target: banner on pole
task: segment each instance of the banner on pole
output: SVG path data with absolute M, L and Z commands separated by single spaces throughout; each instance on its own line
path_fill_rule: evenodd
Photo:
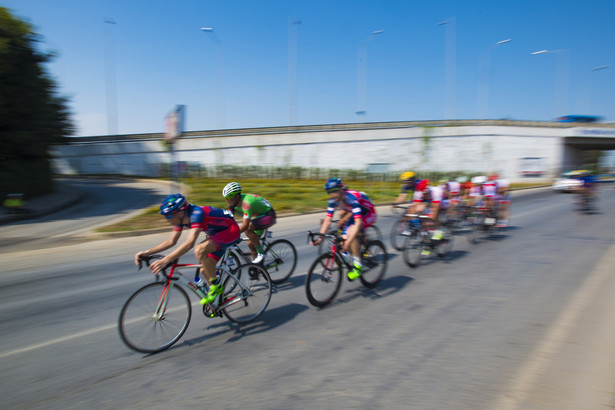
M 176 105 L 175 109 L 170 112 L 166 117 L 166 125 L 165 140 L 170 143 L 174 142 L 177 138 L 181 137 L 184 131 L 185 117 L 185 105 Z

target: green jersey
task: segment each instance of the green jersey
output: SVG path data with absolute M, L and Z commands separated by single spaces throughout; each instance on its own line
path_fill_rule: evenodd
M 241 201 L 243 213 L 243 218 L 252 219 L 265 214 L 272 209 L 271 204 L 264 198 L 257 195 L 251 194 L 241 194 Z

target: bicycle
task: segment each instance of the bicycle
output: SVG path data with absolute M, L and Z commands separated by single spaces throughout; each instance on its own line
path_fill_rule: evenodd
M 313 241 L 317 236 L 332 242 L 330 250 L 326 253 L 318 256 L 311 266 L 306 277 L 306 295 L 308 300 L 313 306 L 322 307 L 331 303 L 340 290 L 345 268 L 348 272 L 353 269 L 352 257 L 343 257 L 341 250 L 344 239 L 340 233 L 330 234 L 325 234 L 308 232 L 308 241 Z M 359 237 L 363 270 L 359 279 L 366 288 L 373 288 L 383 279 L 387 266 L 387 250 L 380 240 L 367 240 L 363 237 Z
M 194 277 L 198 279 L 201 264 L 181 264 L 176 260 L 164 268 L 157 276 L 157 281 L 143 286 L 131 295 L 122 307 L 119 317 L 118 326 L 121 339 L 130 348 L 141 353 L 156 353 L 169 348 L 183 336 L 189 325 L 192 314 L 192 305 L 186 289 L 191 290 L 201 301 L 207 294 L 207 287 L 195 284 L 196 279 L 187 278 L 181 271 L 196 269 Z M 228 247 L 216 268 L 224 287 L 224 293 L 216 298 L 213 303 L 203 305 L 202 309 L 205 316 L 210 318 L 226 316 L 231 321 L 242 324 L 252 321 L 261 315 L 268 305 L 272 294 L 272 284 L 268 272 L 261 266 L 254 264 L 239 264 L 231 255 L 231 247 Z M 144 262 L 148 267 L 151 260 L 164 257 L 160 254 L 141 258 L 139 270 Z
M 425 225 L 425 221 L 433 219 L 425 215 L 409 214 L 405 229 L 400 235 L 404 237 L 403 244 L 403 258 L 405 263 L 412 268 L 416 268 L 421 262 L 422 257 L 431 255 L 432 250 L 436 252 L 437 256 L 442 257 L 446 256 L 452 248 L 453 244 L 453 235 L 449 228 L 445 226 L 440 226 L 439 230 L 443 231 L 443 235 L 442 239 L 436 240 L 432 239 L 432 232 Z
M 272 232 L 266 229 L 260 237 L 264 254 L 264 258 L 261 264 L 268 272 L 271 278 L 272 283 L 277 284 L 284 282 L 291 276 L 295 269 L 297 264 L 297 252 L 295 247 L 289 240 L 283 239 L 278 239 L 271 242 L 269 240 L 272 236 Z M 251 254 L 249 251 L 245 252 L 241 249 L 238 243 L 232 246 L 232 250 L 237 260 L 247 263 L 251 263 Z
M 488 238 L 498 229 L 496 225 L 498 219 L 497 202 L 491 210 L 489 208 L 482 204 L 474 206 L 468 218 L 468 221 L 470 225 L 470 230 L 468 234 L 468 239 L 473 245 Z

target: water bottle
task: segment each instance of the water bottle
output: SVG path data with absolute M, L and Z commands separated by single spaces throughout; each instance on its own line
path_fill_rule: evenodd
M 202 290 L 206 289 L 205 288 L 205 281 L 203 280 L 199 277 L 195 277 L 195 281 L 194 281 L 198 288 L 200 288 Z
M 352 256 L 348 253 L 350 252 L 341 252 L 342 258 L 348 263 L 352 263 Z

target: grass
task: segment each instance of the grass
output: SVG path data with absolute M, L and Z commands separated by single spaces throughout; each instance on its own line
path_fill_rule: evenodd
M 239 179 L 244 193 L 254 193 L 270 200 L 278 215 L 316 211 L 320 210 L 324 213 L 327 204 L 328 196 L 323 188 L 324 182 L 320 180 L 260 179 Z M 226 178 L 191 178 L 183 181 L 190 187 L 190 192 L 186 195 L 189 202 L 201 206 L 208 205 L 225 209 L 227 205 L 221 193 L 224 186 L 230 181 Z M 165 227 L 169 227 L 168 222 L 158 213 L 158 206 L 153 206 L 137 216 L 124 221 L 97 229 L 96 232 L 108 232 L 131 231 Z M 364 191 L 375 204 L 392 203 L 399 193 L 400 183 L 396 181 L 392 182 L 357 180 L 347 182 L 350 188 L 355 190 Z M 510 188 L 519 188 L 533 186 L 537 184 L 513 184 Z

